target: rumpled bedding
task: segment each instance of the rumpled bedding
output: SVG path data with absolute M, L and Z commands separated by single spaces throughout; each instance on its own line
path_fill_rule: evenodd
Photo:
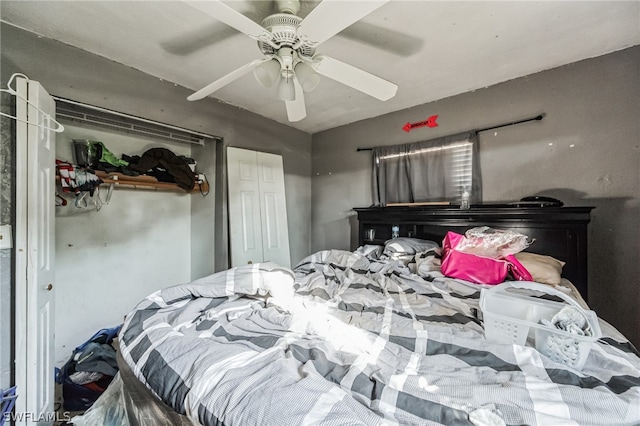
M 633 346 L 612 327 L 602 321 L 603 338 L 594 344 L 584 367 L 580 372 L 543 356 L 532 347 L 490 343 L 484 339 L 482 316 L 478 305 L 481 286 L 444 277 L 430 267 L 430 255 L 425 255 L 410 268 L 407 262 L 381 257 L 376 250 L 353 252 L 326 249 L 307 257 L 293 271 L 271 263 L 247 265 L 214 274 L 190 283 L 163 289 L 148 296 L 128 315 L 119 336 L 121 354 L 137 378 L 176 412 L 187 415 L 195 424 L 212 425 L 553 425 L 640 425 L 640 359 Z

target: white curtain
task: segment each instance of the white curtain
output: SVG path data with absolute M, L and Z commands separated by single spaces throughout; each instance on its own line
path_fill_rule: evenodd
M 478 150 L 477 132 L 467 132 L 436 139 L 408 144 L 373 148 L 373 177 L 372 181 L 373 191 L 373 203 L 377 206 L 385 206 L 390 203 L 408 203 L 434 201 L 448 201 L 454 204 L 461 200 L 463 192 L 469 192 L 471 203 L 479 203 L 482 199 L 482 189 Z

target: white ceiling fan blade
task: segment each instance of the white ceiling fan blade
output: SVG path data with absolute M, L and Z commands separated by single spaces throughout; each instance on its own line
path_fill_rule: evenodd
M 348 1 L 336 0 L 322 0 L 304 19 L 298 28 L 298 35 L 300 39 L 314 47 L 322 43 L 349 26 L 353 24 L 389 1 L 390 0 L 352 0 Z
M 302 88 L 297 79 L 294 77 L 295 96 L 295 100 L 291 101 L 285 101 L 288 119 L 291 122 L 296 122 L 301 120 L 306 117 L 306 109 L 304 97 Z
M 385 101 L 395 96 L 398 86 L 388 81 L 348 64 L 333 58 L 323 55 L 316 55 L 315 61 L 312 66 L 318 73 L 351 87 L 380 100 Z
M 207 96 L 239 78 L 255 68 L 264 62 L 271 60 L 273 56 L 270 56 L 263 59 L 258 59 L 246 64 L 215 81 L 187 97 L 187 100 L 192 101 L 199 100 Z
M 272 34 L 260 25 L 253 21 L 219 0 L 210 0 L 208 1 L 185 1 L 186 4 L 216 19 L 221 21 L 254 39 L 260 39 L 262 35 L 272 39 Z

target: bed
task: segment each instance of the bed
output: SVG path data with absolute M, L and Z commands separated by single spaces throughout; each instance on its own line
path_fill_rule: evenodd
M 201 425 L 570 425 L 640 425 L 640 360 L 638 352 L 618 331 L 600 319 L 602 337 L 592 345 L 584 367 L 577 369 L 544 356 L 532 346 L 488 342 L 484 335 L 483 316 L 478 302 L 485 286 L 443 276 L 438 268 L 439 244 L 423 241 L 409 250 L 390 253 L 388 246 L 360 246 L 356 251 L 326 250 L 312 254 L 291 270 L 271 263 L 248 265 L 223 271 L 197 280 L 157 291 L 140 302 L 126 318 L 119 337 L 121 371 L 101 398 L 82 416 L 74 418 L 74 424 Z M 587 307 L 571 283 L 564 279 L 556 286 Z

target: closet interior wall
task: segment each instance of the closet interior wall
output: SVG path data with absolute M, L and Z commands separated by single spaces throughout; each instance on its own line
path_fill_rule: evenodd
M 56 207 L 56 271 L 55 364 L 60 365 L 67 359 L 73 348 L 100 329 L 122 323 L 125 315 L 144 297 L 159 289 L 194 279 L 214 272 L 215 182 L 211 182 L 210 193 L 205 198 L 199 193 L 187 193 L 179 189 L 175 191 L 114 187 L 109 203 L 96 210 L 89 200 L 89 208 L 75 207 L 73 196 L 67 195 L 68 205 Z M 209 141 L 202 145 L 156 140 L 64 121 L 65 131 L 56 137 L 56 159 L 73 162 L 72 139 L 86 139 L 100 141 L 119 159 L 122 154 L 141 155 L 150 148 L 164 147 L 179 155 L 196 158 L 198 172 L 204 172 L 211 181 L 214 177 L 216 140 Z M 103 184 L 94 196 L 106 200 L 107 186 Z

